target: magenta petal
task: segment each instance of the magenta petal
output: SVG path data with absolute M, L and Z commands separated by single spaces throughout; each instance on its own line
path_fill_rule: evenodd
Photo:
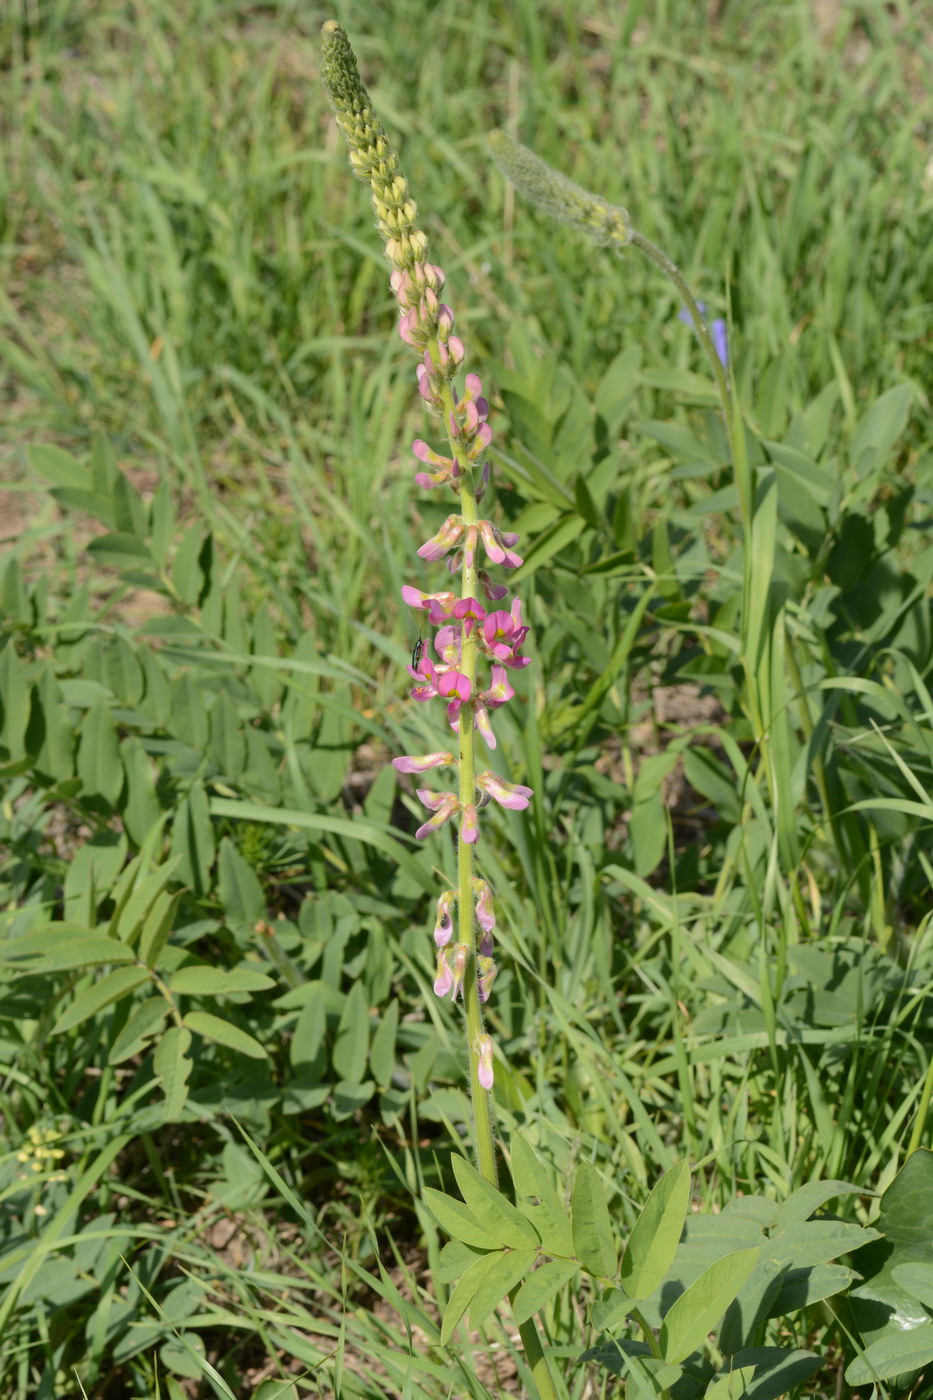
M 448 766 L 454 762 L 453 754 L 447 751 L 433 753 L 420 757 L 402 755 L 392 760 L 392 766 L 399 772 L 410 774 L 426 772 L 434 768 Z
M 471 684 L 469 678 L 461 672 L 454 670 L 448 670 L 438 677 L 436 684 L 438 694 L 444 697 L 450 697 L 454 696 L 462 702 L 468 701 L 471 697 Z

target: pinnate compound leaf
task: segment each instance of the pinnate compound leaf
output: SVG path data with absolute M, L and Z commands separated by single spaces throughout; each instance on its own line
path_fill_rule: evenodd
M 150 968 L 154 966 L 164 945 L 172 930 L 176 913 L 182 897 L 181 890 L 172 895 L 163 890 L 155 898 L 146 916 L 139 941 L 139 956 Z
M 3 962 L 22 965 L 21 960 L 35 958 L 42 970 L 62 971 L 82 967 L 100 966 L 105 964 L 135 962 L 134 952 L 120 941 L 99 935 L 74 936 L 74 930 L 58 924 L 54 924 L 37 933 L 16 941 L 3 949 Z M 30 963 L 23 969 L 30 972 L 40 970 Z
M 552 1182 L 550 1171 L 523 1137 L 517 1133 L 512 1136 L 510 1146 L 510 1167 L 517 1202 L 522 1212 L 538 1232 L 544 1251 L 559 1256 L 571 1256 L 574 1251 L 572 1226 L 569 1214 L 564 1207 Z
M 764 1346 L 744 1349 L 731 1357 L 729 1363 L 731 1376 L 751 1370 L 752 1376 L 745 1389 L 737 1392 L 737 1400 L 775 1400 L 805 1383 L 823 1364 L 822 1358 L 811 1352 Z M 724 1400 L 732 1395 L 732 1390 L 714 1391 L 713 1386 L 731 1379 L 729 1374 L 714 1379 L 707 1391 L 704 1400 Z
M 913 1373 L 933 1362 L 933 1320 L 906 1331 L 890 1330 L 875 1341 L 846 1368 L 845 1379 L 851 1385 L 859 1385 L 873 1382 L 890 1380 Z
M 637 1300 L 649 1297 L 660 1284 L 671 1266 L 681 1234 L 689 1201 L 690 1173 L 687 1161 L 682 1161 L 665 1173 L 653 1188 L 633 1229 L 621 1265 L 621 1286 L 630 1299 Z
M 113 1045 L 108 1056 L 108 1064 L 118 1064 L 140 1052 L 149 1038 L 158 1033 L 169 1011 L 169 1005 L 163 996 L 158 995 L 149 998 L 138 1006 L 133 1011 Z
M 593 1306 L 591 1316 L 592 1325 L 599 1331 L 613 1330 L 637 1305 L 637 1301 L 631 1299 L 621 1289 L 613 1287 L 605 1289 L 602 1296 Z
M 811 1267 L 782 1269 L 778 1281 L 779 1286 L 772 1301 L 768 1306 L 768 1315 L 772 1317 L 783 1317 L 844 1291 L 857 1276 L 853 1270 L 845 1266 L 833 1263 L 824 1263 Z
M 547 1303 L 579 1270 L 579 1264 L 574 1260 L 553 1259 L 542 1264 L 534 1270 L 521 1286 L 513 1302 L 513 1314 L 515 1321 L 519 1325 L 542 1309 Z
M 52 1033 L 57 1034 L 73 1028 L 96 1014 L 112 1003 L 129 994 L 149 979 L 149 970 L 137 966 L 119 967 L 108 973 L 78 995 L 70 1005 L 59 1017 L 53 1027 Z
M 453 1171 L 467 1207 L 482 1227 L 488 1231 L 491 1245 L 501 1245 L 513 1248 L 538 1247 L 538 1236 L 534 1228 L 517 1209 L 468 1162 L 462 1157 L 454 1156 L 452 1160 Z
M 220 897 L 227 922 L 231 924 L 247 924 L 251 926 L 266 917 L 267 909 L 266 900 L 259 880 L 254 871 L 234 844 L 227 836 L 220 842 L 218 868 L 218 884 Z
M 194 889 L 195 894 L 204 895 L 210 887 L 210 872 L 216 850 L 207 797 L 200 782 L 194 782 L 188 795 L 178 806 L 171 833 L 171 854 L 179 858 L 179 878 Z
M 386 1089 L 391 1085 L 392 1077 L 396 1067 L 396 1040 L 399 1018 L 399 1001 L 393 998 L 384 1010 L 370 1047 L 370 1069 L 374 1079 L 381 1089 Z
M 490 1239 L 488 1230 L 481 1225 L 466 1205 L 457 1199 L 432 1188 L 424 1188 L 424 1201 L 439 1224 L 451 1237 L 477 1249 L 486 1250 L 493 1248 L 495 1242 Z
M 91 486 L 91 474 L 88 467 L 64 449 L 50 444 L 31 444 L 26 451 L 31 468 L 53 487 L 65 487 L 80 490 L 89 490 Z
M 732 1369 L 724 1375 L 714 1378 L 707 1387 L 704 1393 L 704 1400 L 745 1400 L 747 1393 L 747 1387 L 754 1375 L 755 1369 L 754 1365 L 750 1365 Z
M 479 1253 L 459 1240 L 450 1240 L 440 1251 L 438 1267 L 434 1276 L 440 1283 L 447 1284 L 455 1282 L 467 1269 L 487 1252 Z
M 200 1011 L 190 1011 L 184 1018 L 184 1025 L 190 1030 L 208 1039 L 255 1059 L 267 1059 L 266 1051 L 255 1038 L 237 1026 L 211 1013 Z
M 714 1328 L 757 1264 L 761 1249 L 757 1247 L 727 1255 L 713 1264 L 677 1298 L 665 1317 L 661 1330 L 660 1341 L 662 1352 L 667 1361 L 680 1362 L 698 1348 Z
M 90 541 L 87 547 L 89 554 L 100 563 L 120 569 L 131 569 L 154 565 L 154 561 L 147 546 L 142 540 L 131 534 L 120 532 L 112 532 Z
M 894 1267 L 892 1274 L 895 1283 L 911 1296 L 915 1298 L 933 1313 L 933 1263 L 914 1262 L 899 1265 Z
M 778 1208 L 775 1217 L 774 1228 L 786 1230 L 794 1221 L 803 1222 L 809 1220 L 810 1216 L 828 1201 L 843 1195 L 864 1194 L 864 1188 L 839 1180 L 829 1179 L 807 1183 L 793 1192 Z
M 117 733 L 108 704 L 99 701 L 87 713 L 81 727 L 77 761 L 77 773 L 82 781 L 84 794 L 101 798 L 110 806 L 114 805 L 122 790 L 124 778 Z
M 169 984 L 170 990 L 177 994 L 216 996 L 238 993 L 264 991 L 275 986 L 274 980 L 260 972 L 241 967 L 230 970 L 213 967 L 207 964 L 182 967 L 172 975 Z
M 930 1242 L 933 1237 L 933 1152 L 919 1148 L 907 1160 L 883 1196 L 875 1227 L 884 1236 L 855 1253 L 852 1262 L 864 1280 L 850 1295 L 853 1317 L 865 1341 L 874 1343 L 890 1331 L 906 1332 L 929 1322 L 929 1315 L 923 1304 L 902 1287 L 894 1275 L 895 1270 L 906 1264 L 930 1262 Z
M 491 1254 L 476 1267 L 484 1266 L 481 1279 L 470 1304 L 470 1326 L 475 1329 L 479 1328 L 501 1302 L 531 1269 L 537 1257 L 537 1249 L 528 1247 Z
M 616 1260 L 612 1240 L 612 1228 L 603 1188 L 597 1169 L 590 1162 L 582 1162 L 576 1171 L 572 1197 L 572 1223 L 574 1252 L 584 1270 L 598 1277 L 608 1277 L 614 1273 Z
M 446 1345 L 474 1298 L 489 1269 L 505 1256 L 503 1251 L 496 1251 L 479 1259 L 466 1270 L 452 1292 L 445 1309 L 441 1333 L 441 1344 Z
M 369 1050 L 369 1011 L 362 982 L 356 981 L 345 1000 L 338 1025 L 332 1056 L 333 1066 L 342 1079 L 352 1084 L 359 1084 L 365 1075 Z
M 172 1026 L 161 1039 L 154 1055 L 153 1064 L 154 1073 L 161 1082 L 166 1101 L 164 1111 L 166 1121 L 172 1121 L 178 1118 L 184 1107 L 188 1092 L 187 1081 L 193 1067 L 193 1061 L 186 1056 L 192 1040 L 190 1031 L 183 1027 Z
M 580 1355 L 579 1361 L 593 1361 L 621 1378 L 634 1380 L 630 1393 L 641 1400 L 645 1397 L 656 1397 L 676 1384 L 684 1374 L 682 1367 L 669 1364 L 651 1354 L 646 1343 L 625 1338 L 619 1338 L 588 1349 Z M 692 1397 L 696 1394 L 696 1381 L 691 1377 L 692 1385 L 687 1393 Z

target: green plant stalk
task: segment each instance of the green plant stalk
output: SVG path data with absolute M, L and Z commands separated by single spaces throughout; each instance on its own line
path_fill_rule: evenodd
M 473 846 L 461 840 L 458 844 L 458 941 L 470 949 L 463 985 L 463 996 L 474 1134 L 474 1149 L 478 1170 L 489 1183 L 495 1186 L 498 1182 L 494 1136 L 494 1119 L 491 1093 L 480 1084 L 478 1043 L 483 1033 L 483 1021 L 476 967 L 476 943 L 473 888 Z M 475 801 L 475 730 L 471 711 L 466 706 L 460 710 L 458 728 L 459 750 L 459 796 L 462 808 Z M 473 469 L 468 467 L 460 481 L 460 510 L 467 527 L 475 524 L 478 519 Z M 460 668 L 469 681 L 471 693 L 475 692 L 477 662 L 475 632 L 463 637 Z M 475 557 L 465 551 L 461 572 L 461 597 L 476 597 L 480 588 Z M 458 445 L 450 429 L 455 407 L 451 386 L 448 382 L 441 391 L 451 457 L 457 457 Z M 429 344 L 429 353 L 436 366 L 440 360 L 439 345 L 435 337 Z
M 360 78 L 349 40 L 333 19 L 323 24 L 322 80 L 348 143 L 353 171 L 369 185 L 379 230 L 386 244 L 387 258 L 398 271 L 405 271 L 427 257 L 427 238 L 414 222 L 416 210 L 397 160 Z M 482 1176 L 492 1185 L 498 1185 L 490 1094 L 479 1081 L 479 1042 L 484 1032 L 477 976 L 472 846 L 461 840 L 458 851 L 458 924 L 461 942 L 469 950 L 462 984 L 474 1119 L 475 1156 Z M 465 708 L 459 714 L 460 811 L 476 802 L 475 742 L 472 710 Z M 540 1400 L 559 1400 L 533 1318 L 518 1329 Z M 461 514 L 467 530 L 477 524 L 476 494 L 472 467 L 465 464 L 459 481 Z M 476 681 L 476 640 L 472 629 L 462 637 L 460 668 L 473 694 Z M 439 389 L 452 459 L 461 457 L 451 427 L 456 418 L 453 392 L 448 378 Z M 479 582 L 474 552 L 465 550 L 462 568 L 462 596 L 477 596 Z M 442 353 L 437 329 L 427 336 L 427 353 L 435 369 L 440 368 Z
M 476 937 L 473 904 L 473 846 L 461 840 L 458 844 L 458 940 L 471 950 L 463 982 L 463 998 L 474 1136 L 474 1152 L 478 1170 L 491 1185 L 498 1186 L 492 1093 L 480 1083 L 477 1045 L 483 1033 L 483 1019 L 476 968 Z M 541 1400 L 557 1400 L 557 1393 L 535 1320 L 531 1317 L 519 1325 L 519 1333 L 531 1373 Z M 458 730 L 459 745 L 460 801 L 463 807 L 475 799 L 475 729 L 471 713 L 465 708 L 460 711 Z M 460 486 L 460 510 L 467 527 L 475 524 L 478 518 L 473 469 L 465 470 Z M 460 667 L 475 692 L 476 678 L 476 643 L 473 631 L 462 640 Z M 470 561 L 465 551 L 461 572 L 461 597 L 476 597 L 479 589 L 475 554 Z M 455 406 L 449 382 L 442 391 L 450 456 L 457 457 L 457 444 L 449 428 Z M 436 338 L 428 345 L 433 363 L 439 363 L 439 350 Z M 517 1287 L 510 1295 L 510 1302 L 518 1291 Z
M 749 644 L 752 630 L 752 546 L 755 512 L 752 474 L 749 469 L 743 431 L 731 388 L 700 309 L 689 285 L 680 270 L 666 254 L 647 238 L 632 227 L 629 241 L 648 256 L 673 284 L 686 307 L 709 362 L 719 397 L 739 500 L 739 511 L 744 540 L 743 559 L 743 603 L 741 613 L 742 656 L 749 713 L 756 742 L 761 752 L 772 801 L 777 805 L 779 786 L 769 739 L 770 724 L 764 712 L 756 658 L 751 656 Z

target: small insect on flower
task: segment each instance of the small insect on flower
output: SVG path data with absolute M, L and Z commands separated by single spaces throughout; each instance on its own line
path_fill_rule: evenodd
M 411 660 L 411 666 L 412 670 L 417 670 L 423 657 L 426 646 L 425 638 L 419 637 L 415 643 L 412 651 Z

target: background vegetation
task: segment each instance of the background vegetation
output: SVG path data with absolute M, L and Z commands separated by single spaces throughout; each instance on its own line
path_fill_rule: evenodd
M 443 506 L 412 491 L 408 441 L 424 431 L 365 192 L 352 180 L 317 80 L 319 13 L 302 4 L 210 0 L 12 0 L 0 18 L 1 471 L 0 845 L 4 1158 L 0 1162 L 0 1386 L 6 1397 L 493 1395 L 520 1389 L 514 1352 L 495 1327 L 438 1347 L 445 1277 L 422 1188 L 449 1184 L 448 1157 L 467 1120 L 457 1019 L 432 998 L 431 898 L 453 845 L 414 849 L 414 802 L 387 764 L 431 729 L 404 697 L 414 629 L 398 597 Z M 582 1159 L 597 1164 L 620 1241 L 659 1174 L 686 1155 L 698 1209 L 714 1212 L 739 1193 L 779 1199 L 817 1176 L 853 1182 L 846 1218 L 865 1224 L 911 1148 L 929 1144 L 933 1024 L 932 464 L 927 390 L 933 274 L 929 12 L 902 3 L 445 3 L 336 4 L 405 166 L 475 369 L 494 390 L 499 510 L 531 546 L 523 576 L 537 658 L 499 735 L 504 770 L 539 794 L 528 814 L 484 828 L 483 872 L 495 885 L 504 949 L 492 1015 L 501 1124 L 520 1128 L 562 1178 Z M 483 145 L 488 128 L 503 125 L 580 183 L 624 204 L 729 326 L 753 460 L 776 506 L 756 564 L 767 593 L 767 643 L 754 659 L 736 651 L 743 543 L 721 429 L 694 338 L 650 264 L 608 257 L 513 202 Z M 853 1354 L 853 1321 L 830 1299 L 796 1313 L 792 1341 L 826 1358 L 805 1393 L 831 1390 Z M 610 1393 L 611 1373 L 569 1360 L 598 1339 L 580 1294 L 562 1292 L 546 1314 L 574 1396 Z M 755 743 L 745 687 L 751 658 L 767 702 L 767 754 Z

